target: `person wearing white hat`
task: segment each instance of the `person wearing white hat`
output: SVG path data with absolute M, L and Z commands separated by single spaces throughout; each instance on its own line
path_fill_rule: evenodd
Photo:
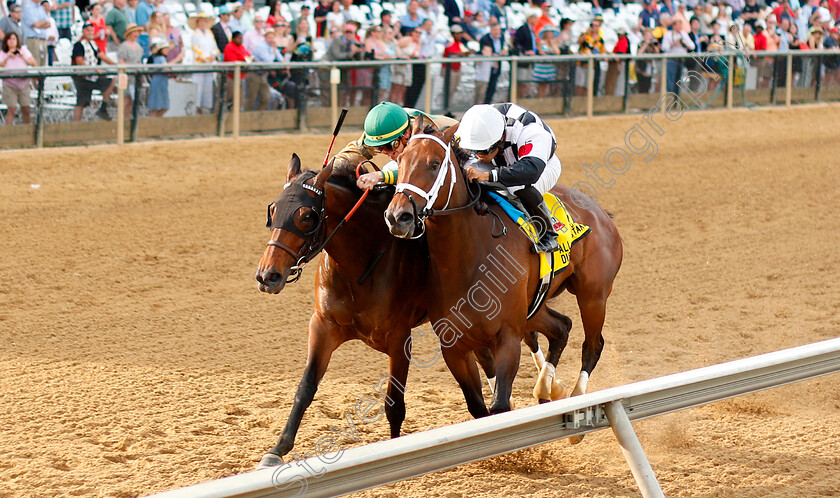
M 188 24 L 192 30 L 190 48 L 193 53 L 193 60 L 199 64 L 211 64 L 217 60 L 220 53 L 213 34 L 210 28 L 214 18 L 202 12 L 189 17 Z M 213 73 L 195 73 L 192 78 L 193 82 L 197 84 L 196 109 L 198 114 L 211 113 L 214 107 L 214 87 L 217 75 Z
M 464 168 L 470 180 L 498 183 L 507 188 L 509 192 L 517 196 L 536 225 L 540 238 L 536 245 L 538 252 L 550 252 L 558 248 L 557 235 L 551 215 L 541 195 L 555 186 L 562 170 L 561 163 L 555 154 L 556 140 L 553 130 L 533 112 L 513 103 L 491 105 L 483 104 L 473 106 L 464 114 L 453 140 L 461 149 L 474 155 L 477 160 L 487 166 L 477 167 L 468 165 Z

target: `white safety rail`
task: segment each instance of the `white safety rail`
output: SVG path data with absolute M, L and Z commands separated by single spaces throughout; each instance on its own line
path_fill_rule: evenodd
M 612 427 L 644 496 L 663 496 L 629 421 L 645 418 L 840 371 L 840 338 L 829 340 L 617 387 L 401 437 L 345 450 L 328 455 L 333 463 L 325 464 L 316 457 L 275 468 L 260 470 L 163 493 L 160 497 L 237 497 L 292 496 L 304 493 L 308 496 L 334 496 L 361 490 L 552 441 Z

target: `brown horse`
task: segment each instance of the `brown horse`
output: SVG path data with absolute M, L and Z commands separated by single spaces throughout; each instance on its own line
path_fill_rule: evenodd
M 398 240 L 390 235 L 382 215 L 391 197 L 391 191 L 372 193 L 347 222 L 338 230 L 339 223 L 353 208 L 363 193 L 355 185 L 354 172 L 341 168 L 334 171 L 332 163 L 318 173 L 302 170 L 299 156 L 293 155 L 287 171 L 287 187 L 276 201 L 270 205 L 268 214 L 271 237 L 259 263 L 256 275 L 260 291 L 275 294 L 280 292 L 287 282 L 298 278 L 305 262 L 314 257 L 323 248 L 326 254 L 321 260 L 315 278 L 315 310 L 309 324 L 308 360 L 287 423 L 275 446 L 263 457 L 260 466 L 281 465 L 283 456 L 291 450 L 304 413 L 312 401 L 320 381 L 324 375 L 333 351 L 344 342 L 357 339 L 390 357 L 390 374 L 384 407 L 392 437 L 398 437 L 405 417 L 404 393 L 410 360 L 411 328 L 426 321 L 426 275 L 428 271 L 428 251 L 425 240 Z M 488 378 L 493 377 L 496 369 L 489 351 L 480 349 L 475 354 Z M 535 333 L 524 338 L 537 360 L 542 357 Z
M 549 337 L 549 376 L 553 373 L 568 337 L 569 319 L 543 305 L 530 319 L 526 319 L 527 308 L 539 284 L 539 257 L 531 252 L 532 243 L 523 234 L 494 238 L 498 216 L 480 216 L 472 209 L 465 209 L 473 199 L 466 177 L 450 144 L 457 127 L 438 132 L 424 127 L 423 118 L 416 120 L 411 140 L 399 158 L 398 189 L 385 213 L 392 235 L 408 239 L 425 228 L 430 254 L 430 271 L 428 289 L 429 311 L 433 326 L 443 345 L 443 358 L 462 389 L 471 413 L 478 417 L 488 413 L 481 394 L 481 383 L 475 364 L 469 361 L 470 352 L 478 348 L 489 348 L 497 362 L 496 387 L 489 413 L 508 411 L 512 383 L 519 367 L 520 340 L 531 331 L 540 331 Z M 576 221 L 591 226 L 592 232 L 572 246 L 569 266 L 554 278 L 548 296 L 553 298 L 566 289 L 577 297 L 585 334 L 582 350 L 582 368 L 572 395 L 584 394 L 589 376 L 598 362 L 604 343 L 602 335 L 607 300 L 622 259 L 622 240 L 609 214 L 587 197 L 585 202 L 566 187 L 558 186 L 551 191 L 567 205 Z M 519 231 L 515 223 L 502 214 L 508 232 Z

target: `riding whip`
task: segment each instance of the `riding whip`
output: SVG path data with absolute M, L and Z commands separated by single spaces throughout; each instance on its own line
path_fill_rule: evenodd
M 341 127 L 346 116 L 348 112 L 348 108 L 342 108 L 340 115 L 334 129 L 331 141 L 326 155 L 323 163 L 323 167 L 327 166 L 332 147 Z

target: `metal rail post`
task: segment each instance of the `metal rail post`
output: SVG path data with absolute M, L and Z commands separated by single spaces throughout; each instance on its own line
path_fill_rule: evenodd
M 133 142 L 137 142 L 138 138 L 138 125 L 140 102 L 139 104 L 140 96 L 140 76 L 135 76 L 134 94 L 133 99 L 131 128 L 130 131 L 130 140 Z
M 792 54 L 788 54 L 786 57 L 786 81 L 785 100 L 785 104 L 787 107 L 791 106 L 792 88 Z
M 432 92 L 433 81 L 431 72 L 432 68 L 431 63 L 426 63 L 425 86 L 425 103 L 424 110 L 427 114 L 431 114 Z
M 240 113 L 242 88 L 241 73 L 241 65 L 237 63 L 234 69 L 233 96 L 232 121 L 232 134 L 234 139 L 239 139 L 240 123 Z
M 630 63 L 630 59 L 625 59 L 624 64 L 624 92 L 622 102 L 622 110 L 625 114 L 629 112 L 629 81 Z
M 510 97 L 509 101 L 515 104 L 517 100 L 518 88 L 518 60 L 515 59 L 511 61 L 510 84 Z
M 734 74 L 737 69 L 734 57 L 730 55 L 731 56 L 727 56 L 729 68 L 727 75 L 726 106 L 730 111 L 733 107 L 733 92 Z M 745 75 L 746 78 L 746 72 Z
M 227 78 L 227 73 L 223 72 L 220 74 L 219 97 L 219 106 L 217 124 L 217 135 L 224 138 L 225 130 L 224 122 L 225 118 L 226 94 Z
M 624 408 L 621 401 L 613 401 L 603 405 L 610 424 L 627 462 L 644 498 L 664 497 L 663 493 Z
M 593 117 L 594 97 L 594 59 L 590 58 L 587 62 L 587 96 L 586 113 L 587 117 Z
M 773 68 L 772 73 L 772 78 L 770 92 L 770 99 L 769 104 L 772 105 L 776 104 L 776 94 L 778 65 L 777 64 L 778 59 L 774 56 L 772 59 Z
M 37 106 L 38 106 L 36 119 L 35 138 L 35 143 L 37 148 L 43 148 L 44 130 L 44 117 L 45 93 L 44 89 L 45 83 L 45 77 L 41 75 L 38 79 L 38 89 Z M 9 117 L 7 113 L 6 120 L 10 119 L 14 120 L 14 116 Z
M 124 145 L 124 137 L 125 99 L 125 89 L 127 86 L 127 78 L 124 67 L 119 67 L 117 74 L 117 145 Z
M 815 76 L 815 101 L 819 102 L 822 84 L 822 55 L 815 57 L 815 66 L 814 70 L 816 71 Z
M 668 62 L 667 58 L 663 58 L 661 61 L 660 87 L 660 98 L 664 97 L 667 92 L 667 62 Z

